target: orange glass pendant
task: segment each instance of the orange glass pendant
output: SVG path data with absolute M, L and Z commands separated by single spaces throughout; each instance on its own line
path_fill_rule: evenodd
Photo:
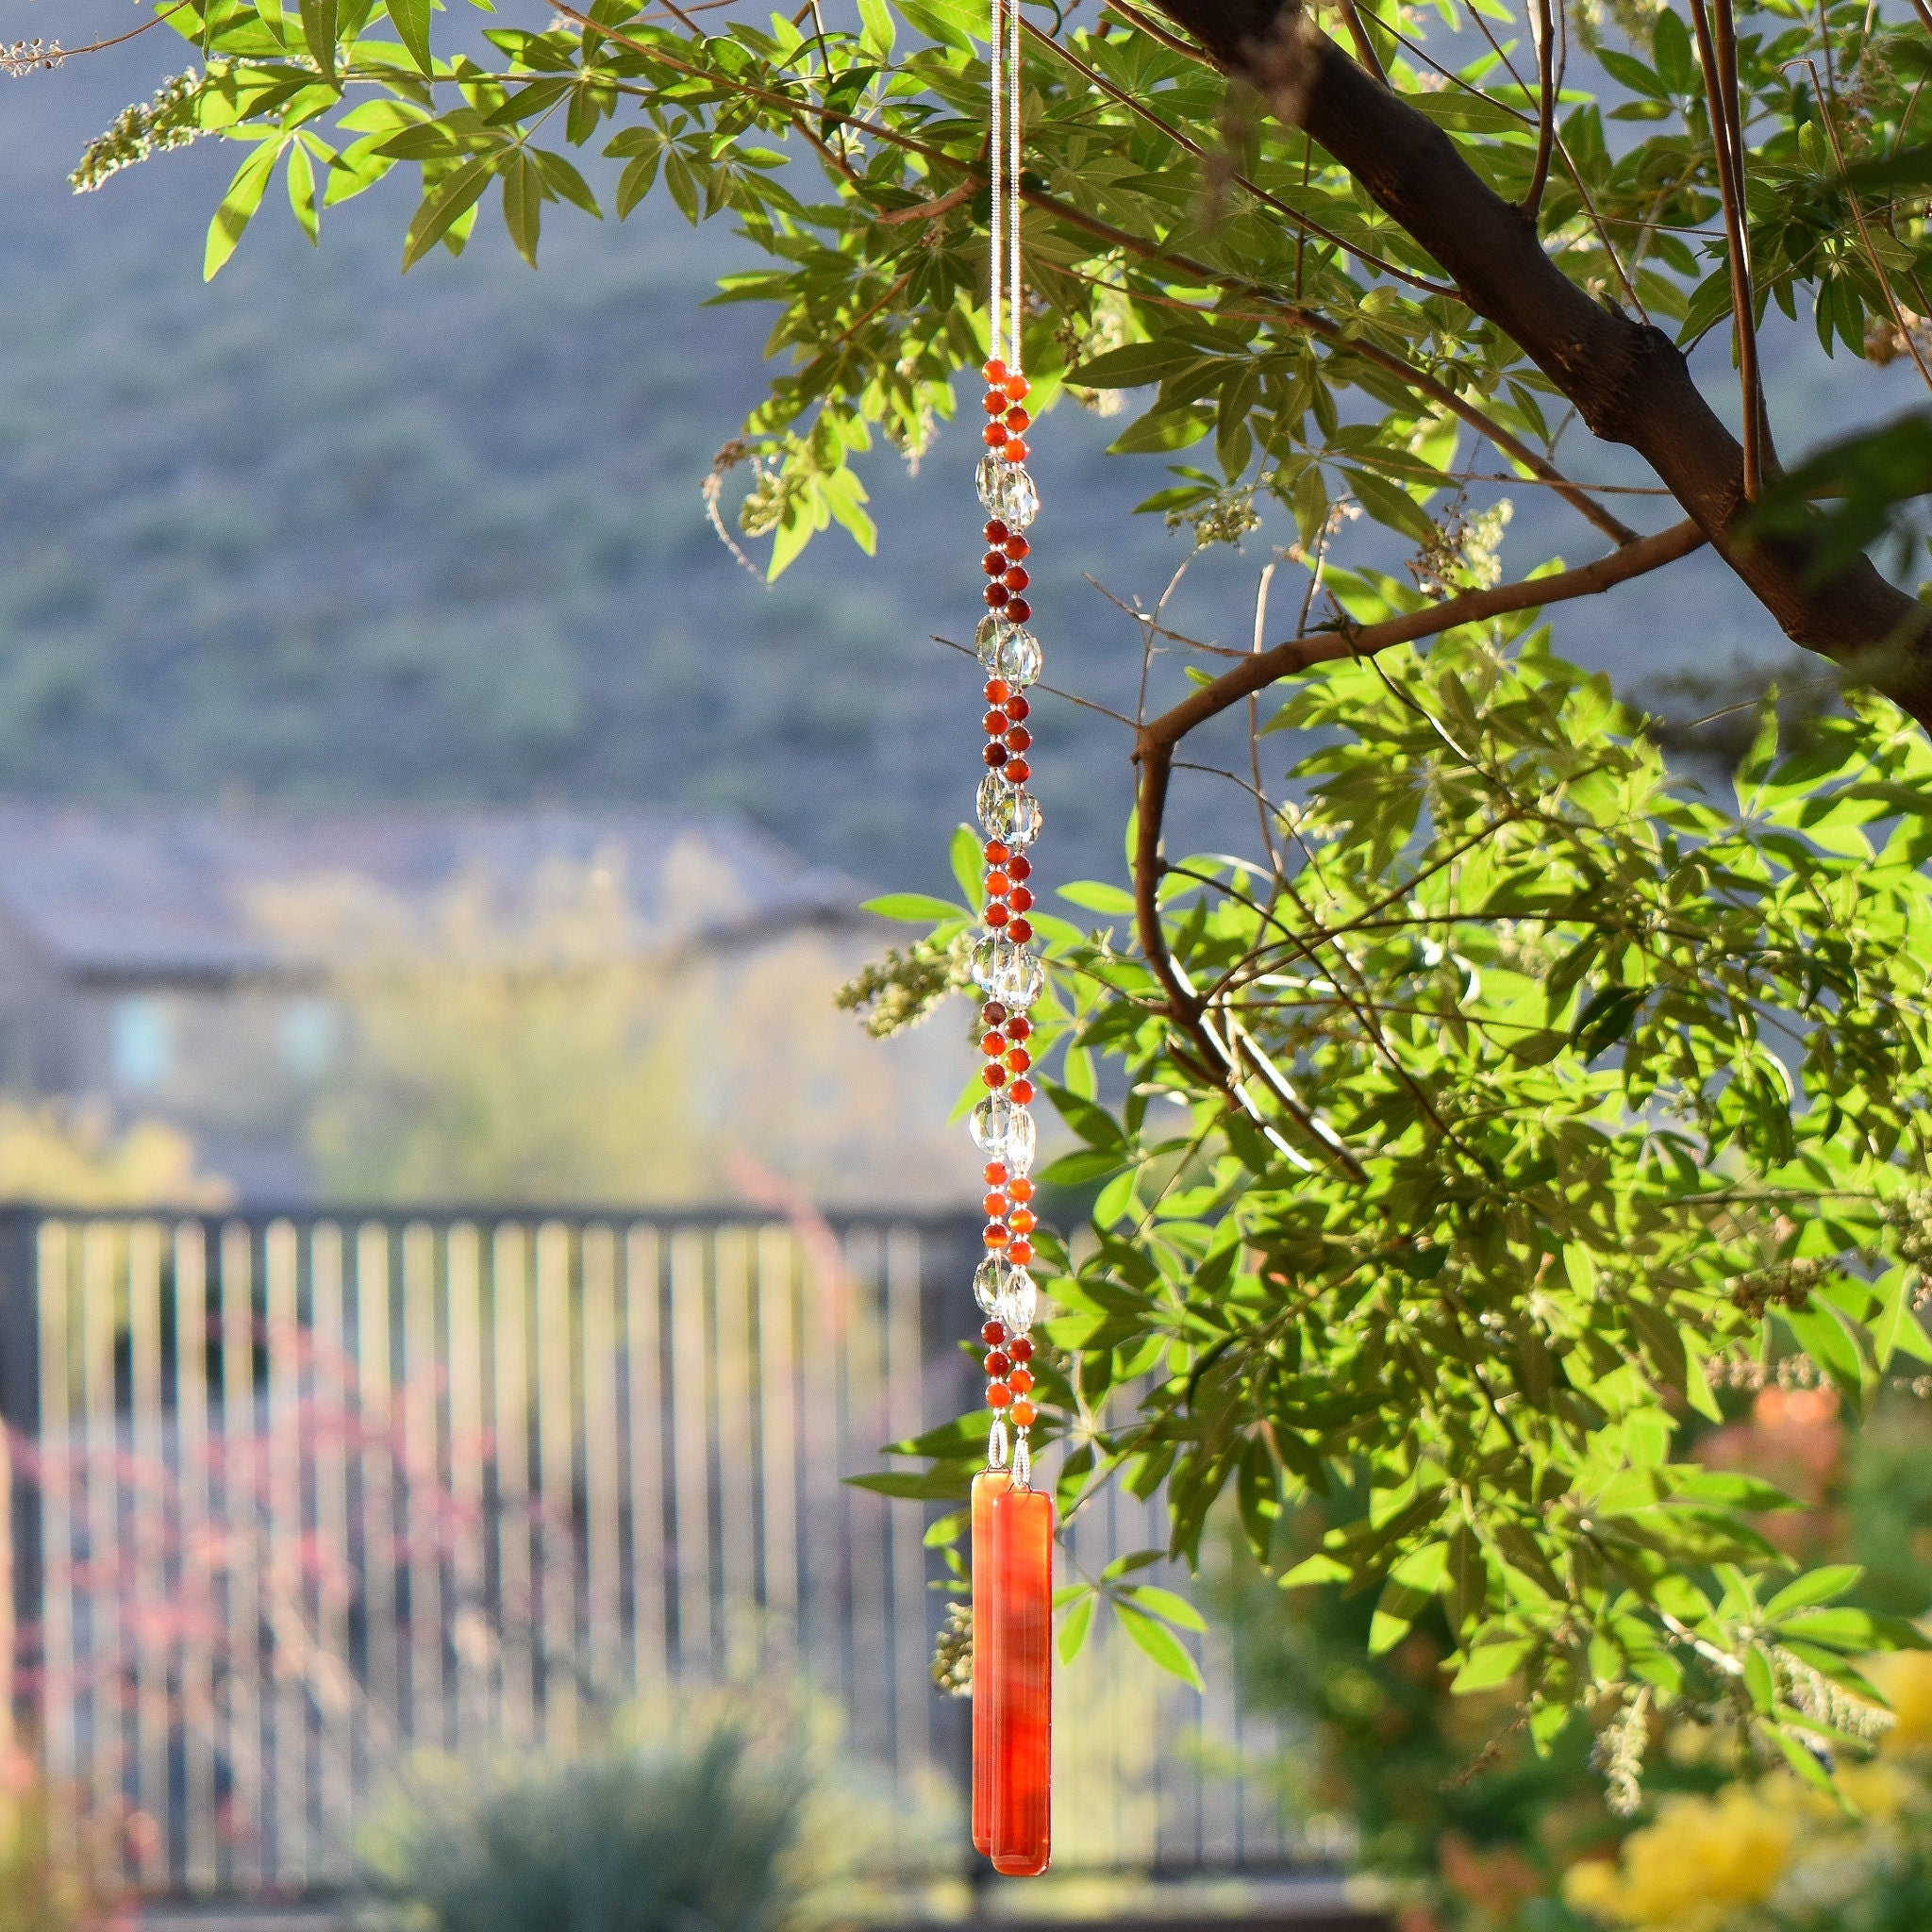
M 991 1656 L 991 1857 L 995 1870 L 1009 1875 L 1035 1875 L 1046 1870 L 1050 1855 L 1050 1807 L 1052 1669 L 1052 1559 L 1055 1510 L 1052 1497 L 1046 1492 L 1008 1487 L 991 1503 L 991 1551 L 993 1589 Z
M 974 1667 L 972 1681 L 973 1752 L 972 1835 L 975 1849 L 985 1856 L 992 1852 L 993 1774 L 992 1603 L 994 1598 L 991 1546 L 993 1504 L 1008 1489 L 1010 1478 L 1005 1470 L 989 1470 L 975 1476 L 972 1488 L 972 1630 Z

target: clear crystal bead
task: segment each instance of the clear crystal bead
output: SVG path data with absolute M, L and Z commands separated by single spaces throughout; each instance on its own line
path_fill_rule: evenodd
M 1009 463 L 991 453 L 980 460 L 975 476 L 980 499 L 990 515 L 1002 519 L 1014 530 L 1024 530 L 1035 521 L 1040 508 L 1037 489 L 1024 467 Z
M 993 658 L 987 658 L 983 624 L 979 641 L 981 661 L 1016 688 L 1031 685 L 1038 679 L 1043 664 L 1043 654 L 1038 639 L 1024 627 L 1004 625 L 995 641 Z
M 1007 794 L 1007 805 L 1003 816 L 1004 829 L 994 835 L 1012 846 L 1024 848 L 1036 841 L 1041 829 L 1042 816 L 1038 800 L 1026 791 L 1002 787 Z M 982 808 L 985 803 L 985 786 L 982 782 L 981 794 Z M 988 822 L 982 809 L 982 824 Z
M 974 982 L 982 991 L 995 997 L 1004 997 L 995 990 L 1013 977 L 1016 970 L 1012 956 L 1018 951 L 1013 943 L 997 934 L 987 934 L 976 942 L 970 958 L 969 970 Z
M 1037 1312 L 1037 1290 L 1029 1274 L 1023 1268 L 1011 1267 L 1009 1263 L 1008 1284 L 994 1311 L 995 1317 L 1005 1324 L 1009 1334 L 1023 1334 L 1031 1329 Z
M 1024 1174 L 1030 1171 L 1035 1148 L 1035 1126 L 1031 1114 L 1001 1094 L 993 1094 L 979 1103 L 971 1116 L 971 1131 L 977 1145 L 992 1159 L 1004 1161 L 1014 1174 Z
M 1007 942 L 1007 951 L 994 964 L 994 976 L 987 989 L 994 998 L 1024 1013 L 1039 998 L 1044 985 L 1044 970 L 1041 960 L 1027 949 Z
M 981 780 L 977 794 L 977 814 L 982 827 L 991 839 L 1011 841 L 1016 821 L 1015 799 L 1019 794 L 994 773 L 990 773 Z
M 980 1264 L 974 1274 L 973 1286 L 975 1301 L 987 1316 L 993 1316 L 1001 1300 L 1009 1291 L 1017 1269 L 1002 1257 L 989 1256 Z
M 975 649 L 980 662 L 991 673 L 1004 676 L 1008 674 L 1000 669 L 1000 660 L 1008 652 L 1008 641 L 1014 630 L 1004 618 L 990 612 L 980 622 L 975 632 Z

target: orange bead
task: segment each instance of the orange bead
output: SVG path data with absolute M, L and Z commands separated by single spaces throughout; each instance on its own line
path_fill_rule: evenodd
M 1008 1198 L 1003 1193 L 991 1192 L 983 1197 L 983 1210 L 990 1220 L 1001 1220 L 1007 1215 L 1009 1206 Z
M 989 865 L 1005 865 L 1012 856 L 1009 849 L 1004 842 L 997 841 L 988 841 L 983 848 L 983 855 Z M 1017 874 L 1016 876 L 1024 876 L 1024 874 Z
M 1004 1382 L 992 1381 L 988 1386 L 986 1392 L 986 1401 L 988 1406 L 996 1409 L 1006 1408 L 1011 1401 L 1011 1391 Z
M 1005 1068 L 997 1061 L 986 1065 L 982 1071 L 982 1080 L 989 1089 L 998 1089 L 1006 1084 L 1007 1074 Z
M 1007 1246 L 1009 1241 L 1008 1231 L 1003 1224 L 990 1223 L 983 1231 L 983 1244 L 990 1248 L 997 1248 Z M 989 1068 L 989 1072 L 996 1071 Z
M 989 705 L 998 707 L 1008 706 L 1011 695 L 1010 688 L 1003 679 L 990 679 L 984 687 L 984 695 Z
M 1023 1203 L 1032 1200 L 1035 1191 L 1035 1185 L 1031 1179 L 1024 1176 L 1013 1178 L 1008 1191 L 1014 1199 Z M 1003 1173 L 1002 1179 L 1006 1178 Z
M 985 887 L 989 895 L 995 897 L 1005 897 L 1010 890 L 1010 882 L 1008 874 L 1002 871 L 994 870 L 985 874 Z
M 1029 554 L 1030 546 L 1027 539 L 1017 533 L 1010 533 L 1004 541 L 1001 546 L 1008 557 L 1017 561 L 1023 559 Z
M 1022 722 L 1029 715 L 1030 708 L 1027 700 L 1022 695 L 1017 694 L 1006 699 L 1004 706 L 1006 715 L 1015 724 Z
M 1010 1410 L 1011 1418 L 1016 1427 L 1024 1428 L 1030 1426 L 1036 1418 L 1036 1409 L 1030 1402 L 1021 1401 L 1011 1404 Z
M 1005 613 L 1011 623 L 1017 625 L 1024 625 L 1028 622 L 1032 614 L 1030 603 L 1022 597 L 1011 597 L 1007 605 Z
M 1023 853 L 1011 856 L 1006 869 L 1014 880 L 1024 880 L 1030 875 L 1031 862 Z M 1001 854 L 1006 855 L 1004 846 Z
M 997 357 L 987 360 L 982 366 L 982 374 L 986 381 L 991 385 L 1004 385 L 1008 378 L 1009 371 L 1005 361 Z
M 1015 1239 L 1008 1243 L 1008 1257 L 1017 1265 L 1025 1266 L 1033 1260 L 1035 1251 L 1030 1241 L 1024 1239 Z
M 982 564 L 983 573 L 989 577 L 1002 577 L 1009 567 L 1002 552 L 995 550 L 989 550 L 983 558 Z
M 1013 1081 L 1008 1091 L 1009 1096 L 1016 1104 L 1024 1106 L 1030 1104 L 1035 1097 L 1035 1088 L 1030 1079 L 1023 1077 Z
M 995 1350 L 989 1353 L 985 1358 L 984 1365 L 985 1372 L 990 1378 L 1000 1378 L 1008 1375 L 1011 1366 L 1008 1354 Z M 1029 1374 L 1025 1387 L 1031 1388 L 1031 1379 Z
M 1008 902 L 1015 912 L 1023 912 L 1030 908 L 1034 902 L 1030 891 L 1024 887 L 1011 887 L 1008 895 Z
M 989 1032 L 981 1041 L 981 1050 L 987 1058 L 999 1058 L 1006 1049 L 1006 1041 L 999 1032 Z
M 1014 565 L 1004 570 L 1003 580 L 1010 591 L 1017 592 L 1023 591 L 1029 587 L 1030 578 L 1024 567 Z
M 1015 752 L 1024 752 L 1029 748 L 1032 741 L 1030 733 L 1024 726 L 1014 725 L 1005 731 L 1004 741 L 1008 749 Z
M 1009 916 L 1005 922 L 1008 935 L 1017 944 L 1024 944 L 1033 937 L 1033 930 L 1030 922 L 1023 917 Z M 1007 769 L 1014 777 L 1016 783 L 1024 781 L 1018 775 L 1019 761 L 1012 761 Z M 988 923 L 993 923 L 991 918 L 993 908 L 988 907 Z
M 990 1345 L 998 1345 L 1007 1340 L 1007 1332 L 1004 1324 L 996 1320 L 990 1320 L 982 1325 L 981 1340 Z
M 1005 1184 L 1008 1178 L 1008 1170 L 1005 1162 L 998 1161 L 989 1161 L 983 1169 L 983 1177 L 989 1185 L 997 1186 Z M 1031 1198 L 1031 1181 L 1026 1183 L 1027 1192 L 1023 1198 Z
M 1023 407 L 1015 406 L 1006 410 L 1004 418 L 1008 427 L 1015 433 L 1023 432 L 1030 426 L 1031 420 L 1030 413 Z M 989 406 L 991 407 L 992 399 L 989 397 Z
M 1020 1364 L 1031 1359 L 1034 1346 L 1029 1337 L 1022 1336 L 1011 1341 L 1008 1350 L 1012 1360 Z
M 996 770 L 1008 765 L 1009 756 L 1001 744 L 994 742 L 987 745 L 983 754 L 984 761 L 988 766 Z
M 983 910 L 983 921 L 988 926 L 997 928 L 1008 925 L 1011 918 L 1009 908 L 1003 901 L 995 899 L 989 902 Z
M 1008 409 L 1008 400 L 1001 391 L 989 391 L 983 398 L 983 407 L 988 417 L 1002 417 Z
M 1009 441 L 1008 433 L 1003 422 L 995 421 L 988 424 L 983 431 L 983 440 L 991 448 L 999 449 Z
M 1004 768 L 1007 776 L 1013 785 L 1024 785 L 1030 776 L 1030 766 L 1023 759 L 1009 757 Z
M 1030 382 L 1024 375 L 1015 372 L 1008 374 L 1004 378 L 1002 385 L 1007 395 L 1014 402 L 1018 402 L 1030 392 Z
M 1002 582 L 994 581 L 987 585 L 984 595 L 987 606 L 996 609 L 1008 605 L 1011 601 L 1010 593 Z
M 1004 454 L 1008 460 L 1016 464 L 1025 462 L 1028 453 L 1028 448 L 1024 441 L 1017 437 L 1008 439 L 1004 448 Z
M 989 545 L 1003 546 L 1012 534 L 1008 525 L 1002 520 L 995 518 L 988 521 L 984 527 L 985 540 Z
M 1015 1394 L 1024 1395 L 1033 1388 L 1033 1378 L 1028 1371 L 1022 1367 L 1013 1367 L 1008 1364 L 1007 1357 L 1003 1355 L 999 1358 L 1005 1365 L 999 1373 L 1006 1374 L 1009 1386 Z M 991 1364 L 992 1358 L 989 1357 L 989 1373 L 991 1373 Z
M 1006 1055 L 1006 1063 L 1011 1072 L 1018 1073 L 1025 1073 L 1030 1068 L 1031 1060 L 1030 1056 L 1024 1048 L 1014 1047 Z
M 1028 1235 L 1037 1226 L 1037 1218 L 1030 1209 L 1021 1207 L 1012 1208 L 1008 1216 L 1009 1228 L 1014 1234 Z M 1007 1212 L 1003 1206 L 1002 1212 Z
M 983 716 L 983 728 L 989 737 L 1001 737 L 1008 724 L 1005 710 L 990 710 Z

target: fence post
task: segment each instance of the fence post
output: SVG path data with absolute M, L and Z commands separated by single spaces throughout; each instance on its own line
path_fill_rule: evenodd
M 0 1671 L 4 1671 L 4 1695 L 0 1695 L 0 1751 L 11 1749 L 17 1733 L 18 1630 L 38 1624 L 41 1585 L 41 1530 L 38 1490 L 14 1452 L 14 1437 L 32 1446 L 39 1437 L 39 1338 L 36 1233 L 39 1216 L 31 1208 L 0 1208 Z

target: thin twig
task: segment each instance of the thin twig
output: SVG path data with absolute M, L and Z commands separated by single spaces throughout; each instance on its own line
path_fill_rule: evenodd
M 1530 184 L 1521 205 L 1532 224 L 1537 220 L 1547 182 L 1556 132 L 1557 84 L 1556 64 L 1556 30 L 1550 0 L 1535 0 L 1539 74 L 1538 147 Z

